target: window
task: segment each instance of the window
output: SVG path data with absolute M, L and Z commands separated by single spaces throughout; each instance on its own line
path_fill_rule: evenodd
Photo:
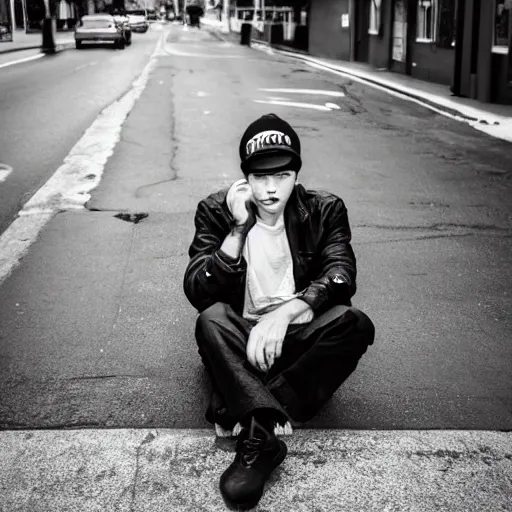
M 370 15 L 369 28 L 368 33 L 373 35 L 377 35 L 379 34 L 381 15 L 381 8 L 382 0 L 370 0 Z
M 417 9 L 417 29 L 416 40 L 419 42 L 432 42 L 436 40 L 437 15 L 438 11 L 438 0 L 418 0 Z
M 500 53 L 508 53 L 509 43 L 512 32 L 512 0 L 496 0 L 495 5 L 494 39 L 493 42 L 493 52 Z

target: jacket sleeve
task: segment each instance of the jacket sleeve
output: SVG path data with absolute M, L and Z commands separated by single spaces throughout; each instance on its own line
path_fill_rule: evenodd
M 351 233 L 346 206 L 340 198 L 336 198 L 328 204 L 322 218 L 323 226 L 319 249 L 321 273 L 306 289 L 301 292 L 301 299 L 308 303 L 313 311 L 325 310 L 338 304 L 350 304 L 350 298 L 356 293 L 356 260 L 351 244 Z
M 184 276 L 184 292 L 191 304 L 200 312 L 217 302 L 224 302 L 229 303 L 240 287 L 241 283 L 245 276 L 247 266 L 243 256 L 237 262 L 223 255 L 220 248 L 229 231 L 229 226 L 224 222 L 220 211 L 218 215 L 204 200 L 199 203 L 195 216 L 195 235 L 189 250 L 190 260 Z

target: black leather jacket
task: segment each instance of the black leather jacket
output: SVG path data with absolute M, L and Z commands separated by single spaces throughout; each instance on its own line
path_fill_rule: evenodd
M 356 290 L 356 259 L 350 243 L 351 234 L 346 207 L 340 198 L 330 193 L 307 190 L 301 185 L 296 185 L 285 208 L 284 220 L 293 261 L 295 285 L 301 299 L 308 303 L 316 315 L 338 304 L 351 305 L 350 300 Z M 241 315 L 243 307 L 247 263 L 243 257 L 237 262 L 230 261 L 219 253 L 219 249 L 231 229 L 233 218 L 226 204 L 227 188 L 207 197 L 198 204 L 195 219 L 196 232 L 189 250 L 190 260 L 184 276 L 184 291 L 191 304 L 200 312 L 217 302 L 228 303 Z

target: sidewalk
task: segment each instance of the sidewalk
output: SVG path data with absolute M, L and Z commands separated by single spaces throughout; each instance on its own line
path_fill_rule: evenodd
M 512 511 L 512 503 L 510 433 L 412 431 L 393 432 L 302 430 L 287 440 L 289 455 L 268 481 L 263 498 L 255 510 L 278 512 L 359 512 L 395 511 L 424 512 L 438 511 L 461 512 L 476 511 L 481 512 Z M 209 430 L 129 429 L 125 430 L 13 431 L 0 433 L 0 510 L 8 512 L 88 511 L 109 512 L 211 512 L 228 510 L 218 491 L 218 479 L 233 457 L 234 441 L 216 439 Z
M 15 30 L 12 42 L 0 42 L 0 54 L 24 50 L 41 48 L 42 42 L 42 33 L 26 33 L 21 30 Z M 57 32 L 55 35 L 55 41 L 57 49 L 58 50 L 66 48 L 70 46 L 74 46 L 74 39 L 73 32 Z
M 274 52 L 301 60 L 318 69 L 340 74 L 353 80 L 379 88 L 389 93 L 407 100 L 416 102 L 442 114 L 466 123 L 477 129 L 497 138 L 512 142 L 512 105 L 501 105 L 481 102 L 472 99 L 453 96 L 448 86 L 432 83 L 401 74 L 375 68 L 367 64 L 315 57 L 303 52 L 284 45 L 270 45 L 263 41 L 252 38 L 252 46 L 256 49 L 266 51 L 270 53 Z M 236 43 L 240 43 L 240 34 L 235 32 L 225 33 L 221 22 L 213 19 L 203 18 L 202 23 L 222 38 Z

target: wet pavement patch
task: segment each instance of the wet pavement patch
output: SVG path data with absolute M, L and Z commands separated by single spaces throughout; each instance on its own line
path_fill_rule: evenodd
M 147 217 L 148 217 L 148 213 L 119 213 L 115 215 L 114 216 L 114 217 L 127 222 L 132 222 L 135 224 L 139 223 L 142 220 Z

